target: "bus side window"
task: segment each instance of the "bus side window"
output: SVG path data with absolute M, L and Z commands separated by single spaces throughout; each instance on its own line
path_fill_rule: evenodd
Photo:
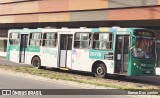
M 99 49 L 99 33 L 95 33 L 94 35 L 93 33 L 93 44 L 92 48 L 97 49 Z
M 107 49 L 108 50 L 112 49 L 112 41 L 113 37 L 111 33 L 94 33 L 93 36 L 93 43 L 92 48 L 95 49 Z
M 77 32 L 76 34 L 75 32 L 74 43 L 74 48 L 87 49 L 89 48 L 90 41 L 91 37 L 91 33 L 85 32 Z
M 9 38 L 10 45 L 19 45 L 19 33 L 10 33 Z
M 36 33 L 30 33 L 29 41 L 29 45 L 32 46 L 40 46 L 41 44 L 41 39 L 42 33 L 38 32 L 34 32 Z
M 35 46 L 34 45 L 33 33 L 30 33 L 29 41 L 29 45 L 31 46 Z
M 74 41 L 74 48 L 80 48 L 80 41 Z
M 44 33 L 43 38 L 42 46 L 47 47 L 56 47 L 57 45 L 57 33 L 51 32 L 49 33 Z

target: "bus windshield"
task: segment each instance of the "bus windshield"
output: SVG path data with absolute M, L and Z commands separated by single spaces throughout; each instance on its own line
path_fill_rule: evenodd
M 139 58 L 149 58 L 147 59 L 155 58 L 155 40 L 154 39 L 142 38 L 137 38 L 136 42 L 136 46 L 135 47 L 132 51 L 133 56 Z

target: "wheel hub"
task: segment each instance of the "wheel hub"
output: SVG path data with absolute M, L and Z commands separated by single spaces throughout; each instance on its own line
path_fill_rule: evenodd
M 104 74 L 104 71 L 102 67 L 98 67 L 97 70 L 97 74 L 102 75 Z
M 35 60 L 33 64 L 35 67 L 38 67 L 39 63 L 38 60 Z

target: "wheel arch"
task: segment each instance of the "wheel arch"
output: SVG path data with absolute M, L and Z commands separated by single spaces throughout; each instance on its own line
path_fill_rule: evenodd
M 107 71 L 107 66 L 106 65 L 103 61 L 99 60 L 98 60 L 96 61 L 92 64 L 92 67 L 91 72 L 93 72 L 95 67 L 96 67 L 98 63 L 103 63 L 105 66 Z
M 40 60 L 41 62 L 41 58 L 37 55 L 34 55 L 31 60 L 31 64 L 32 64 L 33 58 L 38 57 Z

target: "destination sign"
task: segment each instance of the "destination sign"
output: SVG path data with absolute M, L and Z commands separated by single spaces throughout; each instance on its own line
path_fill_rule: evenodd
M 138 30 L 134 32 L 134 35 L 137 36 L 144 36 L 151 37 L 155 37 L 155 36 L 154 32 L 146 31 L 140 30 L 139 32 Z

